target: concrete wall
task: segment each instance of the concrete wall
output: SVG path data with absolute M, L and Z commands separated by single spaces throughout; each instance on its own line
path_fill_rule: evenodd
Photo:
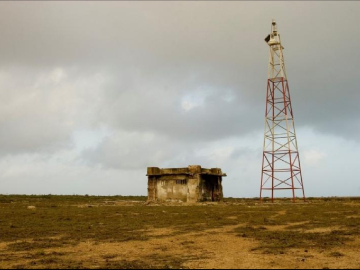
M 199 175 L 193 175 L 195 176 L 190 176 L 188 182 L 188 188 L 189 192 L 188 195 L 187 202 L 192 203 L 198 202 L 200 198 L 200 190 L 199 188 L 200 184 L 200 180 Z
M 186 176 L 178 175 L 165 175 L 167 176 L 162 176 L 158 178 L 158 180 L 156 184 L 157 192 L 157 200 L 162 201 L 180 201 L 187 202 L 188 198 L 189 189 L 188 188 L 188 182 L 189 182 Z M 178 184 L 177 181 L 186 181 L 186 184 Z
M 157 177 L 155 176 L 149 176 L 148 179 L 148 201 L 155 201 L 157 197 Z

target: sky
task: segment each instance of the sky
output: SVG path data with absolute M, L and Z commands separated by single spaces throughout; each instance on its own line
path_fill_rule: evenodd
M 360 97 L 360 2 L 311 2 L 281 1 L 251 2 L 82 2 L 43 2 L 0 2 L 0 194 L 42 194 L 147 195 L 146 167 L 185 167 L 196 164 L 206 168 L 220 167 L 228 175 L 223 181 L 225 197 L 255 197 L 259 195 L 262 155 L 266 90 L 269 49 L 263 39 L 269 34 L 272 19 L 276 19 L 284 48 L 284 54 L 292 100 L 306 196 L 360 196 L 360 181 L 358 175 L 360 144 L 358 139 L 360 131 L 359 107 Z M 292 194 L 277 193 L 281 198 Z

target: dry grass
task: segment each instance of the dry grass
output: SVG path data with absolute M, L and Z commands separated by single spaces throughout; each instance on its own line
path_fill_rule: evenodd
M 287 268 L 307 268 L 340 267 L 359 268 L 360 262 L 357 255 L 360 250 L 360 199 L 310 199 L 307 204 L 291 204 L 286 201 L 279 201 L 275 204 L 258 204 L 256 200 L 229 199 L 223 204 L 204 204 L 188 206 L 154 205 L 146 206 L 144 197 L 37 196 L 0 196 L 0 268 L 78 268 L 135 269 L 155 268 L 159 269 L 198 268 Z M 236 258 L 240 254 L 247 259 Z M 28 206 L 36 206 L 29 210 Z

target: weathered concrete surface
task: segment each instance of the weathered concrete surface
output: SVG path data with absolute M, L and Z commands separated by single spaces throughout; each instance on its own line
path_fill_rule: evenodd
M 147 169 L 148 183 L 148 201 L 179 201 L 192 203 L 206 201 L 223 201 L 222 177 L 227 176 L 219 168 L 205 169 L 198 165 L 193 165 L 186 168 L 174 168 L 162 169 L 155 167 L 150 167 Z

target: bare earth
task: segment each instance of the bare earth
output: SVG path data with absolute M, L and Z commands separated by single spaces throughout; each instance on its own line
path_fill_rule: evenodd
M 0 268 L 137 268 L 157 268 L 236 269 L 293 268 L 306 269 L 321 268 L 330 269 L 345 268 L 358 269 L 360 265 L 360 237 L 352 229 L 358 230 L 360 217 L 355 209 L 359 209 L 360 203 L 354 202 L 348 207 L 340 202 L 331 202 L 336 206 L 341 204 L 344 208 L 337 207 L 339 212 L 332 214 L 339 219 L 343 215 L 351 214 L 344 218 L 351 220 L 351 224 L 345 223 L 329 222 L 328 226 L 319 223 L 319 218 L 314 224 L 312 219 L 296 222 L 281 221 L 276 219 L 285 218 L 293 208 L 310 206 L 277 205 L 272 213 L 265 219 L 273 219 L 277 224 L 267 221 L 270 225 L 258 224 L 253 220 L 253 229 L 249 230 L 249 222 L 244 222 L 240 213 L 236 216 L 236 208 L 246 207 L 252 216 L 257 215 L 265 215 L 262 210 L 275 207 L 258 205 L 252 206 L 233 203 L 226 205 L 197 206 L 197 210 L 208 212 L 209 206 L 214 212 L 225 211 L 220 225 L 215 223 L 208 228 L 206 220 L 202 217 L 199 223 L 188 224 L 198 228 L 193 230 L 176 219 L 171 222 L 171 217 L 184 215 L 185 220 L 187 211 L 192 211 L 194 206 L 148 206 L 135 202 L 122 205 L 115 203 L 110 207 L 129 208 L 126 212 L 116 211 L 115 215 L 109 215 L 99 226 L 104 229 L 111 220 L 125 219 L 131 216 L 132 222 L 144 216 L 139 209 L 150 209 L 155 213 L 161 210 L 161 219 L 168 218 L 170 223 L 158 228 L 156 223 L 147 222 L 142 226 L 133 229 L 133 234 L 141 236 L 140 240 L 102 239 L 87 236 L 79 242 L 54 246 L 43 246 L 33 245 L 40 239 L 32 239 L 30 233 L 27 239 L 21 237 L 16 241 L 0 241 Z M 316 242 L 305 242 L 299 246 L 296 242 L 292 243 L 282 233 L 287 231 L 320 237 L 345 234 L 343 240 L 336 239 L 332 242 L 331 238 L 326 238 L 327 243 Z M 44 232 L 46 239 L 56 242 L 65 240 L 67 235 L 59 232 L 57 236 L 50 236 Z M 272 245 L 272 241 L 279 241 L 271 238 L 274 233 L 280 238 L 279 247 Z M 70 206 L 81 210 L 90 208 L 77 204 Z M 104 203 L 99 203 L 97 207 L 91 206 L 91 209 L 106 207 Z M 253 234 L 246 235 L 250 232 L 259 232 L 260 236 Z M 5 218 L 1 217 L 0 224 L 4 224 Z M 322 206 L 323 202 L 316 202 L 318 207 Z M 227 207 L 232 209 L 227 217 Z M 264 237 L 270 235 L 269 243 Z M 41 219 L 46 218 L 45 212 Z M 246 226 L 247 232 L 242 232 Z M 4 230 L 0 232 L 10 234 Z M 18 208 L 23 204 L 19 203 Z M 34 211 L 38 211 L 39 206 Z

